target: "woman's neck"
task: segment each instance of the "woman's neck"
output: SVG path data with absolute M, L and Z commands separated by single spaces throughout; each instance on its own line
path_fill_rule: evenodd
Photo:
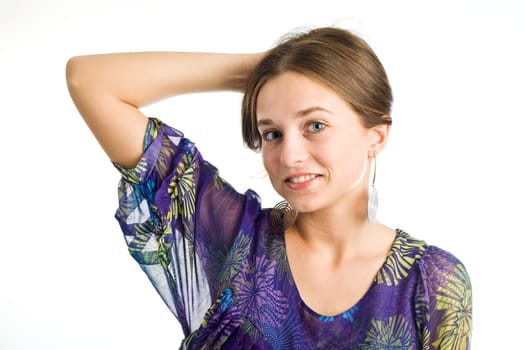
M 375 225 L 369 224 L 365 215 L 361 210 L 351 210 L 336 208 L 331 208 L 325 210 L 308 213 L 300 213 L 290 231 L 304 244 L 307 249 L 331 251 L 333 254 L 340 255 L 353 254 L 360 250 L 364 243 L 370 239 Z

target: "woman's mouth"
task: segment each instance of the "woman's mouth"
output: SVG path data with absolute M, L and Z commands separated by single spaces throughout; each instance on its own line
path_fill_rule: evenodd
M 304 183 L 308 181 L 310 181 L 317 177 L 317 175 L 309 174 L 311 175 L 305 175 L 290 177 L 285 180 L 288 182 L 290 182 L 295 184 L 299 184 Z
M 287 187 L 293 190 L 300 190 L 308 188 L 316 183 L 321 176 L 322 175 L 314 174 L 297 174 L 299 175 L 294 175 L 290 176 L 285 179 L 285 183 Z

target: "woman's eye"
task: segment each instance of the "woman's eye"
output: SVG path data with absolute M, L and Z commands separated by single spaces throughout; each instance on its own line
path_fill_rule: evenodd
M 315 133 L 319 132 L 325 128 L 327 126 L 323 123 L 318 121 L 314 121 L 314 122 L 309 123 L 307 127 L 309 131 Z
M 273 131 L 271 130 L 269 131 L 263 132 L 263 139 L 266 141 L 273 141 L 281 137 L 281 133 L 277 131 Z

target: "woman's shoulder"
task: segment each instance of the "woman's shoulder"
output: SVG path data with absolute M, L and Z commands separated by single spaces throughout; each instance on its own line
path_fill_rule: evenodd
M 437 289 L 452 285 L 461 286 L 470 290 L 470 279 L 466 268 L 462 261 L 455 255 L 449 251 L 439 246 L 429 244 L 425 241 L 421 239 L 415 238 L 404 231 L 398 230 L 398 239 L 405 251 L 415 258 L 415 264 L 420 275 L 420 281 L 432 289 Z
M 416 237 L 400 229 L 396 229 L 397 235 L 392 250 L 391 255 L 395 255 L 397 260 L 405 261 L 409 260 L 413 262 L 413 266 L 417 267 L 423 281 L 430 279 L 437 280 L 442 280 L 452 276 L 462 279 L 465 283 L 469 284 L 468 273 L 462 261 L 455 255 L 446 249 L 433 245 L 429 244 L 424 240 Z
M 432 267 L 442 269 L 450 268 L 452 266 L 463 265 L 459 258 L 449 251 L 441 247 L 427 243 L 427 241 L 412 235 L 398 228 L 396 238 L 394 245 L 397 245 L 406 253 L 410 252 L 413 256 L 419 256 L 418 263 L 420 266 L 427 267 Z
M 422 271 L 429 275 L 445 275 L 454 274 L 461 275 L 465 278 L 468 278 L 467 272 L 464 264 L 458 257 L 449 251 L 434 245 L 429 245 L 419 264 Z

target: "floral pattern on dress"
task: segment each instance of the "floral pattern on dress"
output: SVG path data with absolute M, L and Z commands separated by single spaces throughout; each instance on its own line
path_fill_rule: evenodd
M 371 327 L 367 334 L 364 343 L 360 344 L 360 349 L 365 350 L 387 350 L 391 349 L 402 350 L 414 350 L 416 342 L 412 338 L 412 334 L 410 330 L 410 326 L 406 319 L 401 315 L 390 317 L 385 320 L 381 320 L 373 319 L 371 323 Z

